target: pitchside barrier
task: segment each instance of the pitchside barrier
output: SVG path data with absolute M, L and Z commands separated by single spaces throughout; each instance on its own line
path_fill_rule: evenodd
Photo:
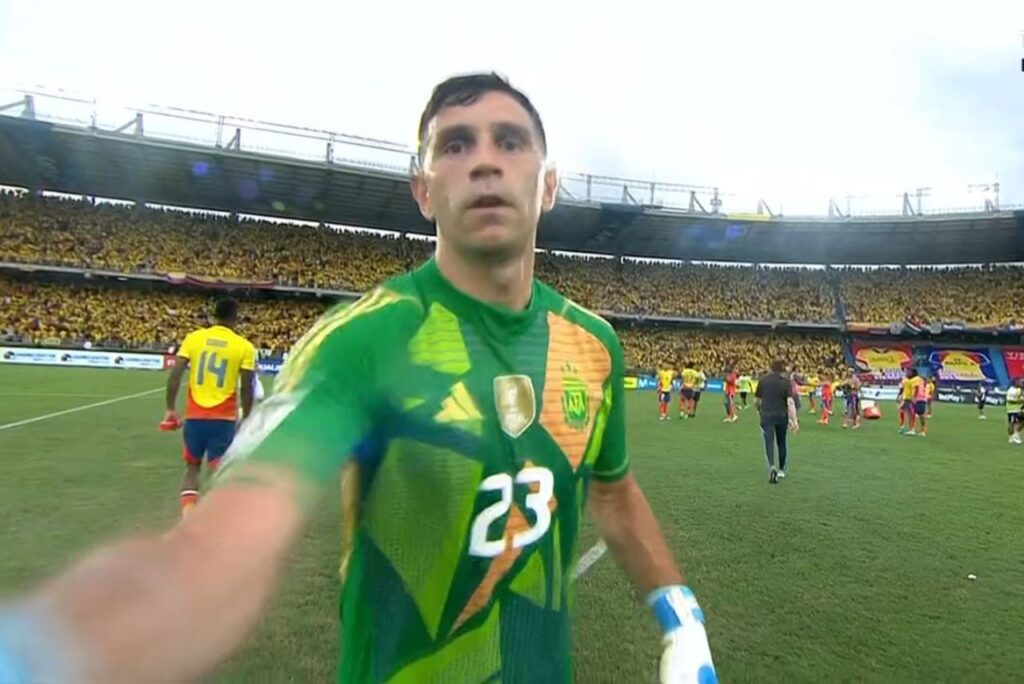
M 0 363 L 6 364 L 98 368 L 119 368 L 139 370 L 165 370 L 174 366 L 176 356 L 169 354 L 58 349 L 54 348 L 0 347 Z M 258 373 L 274 375 L 280 371 L 283 362 L 276 359 L 263 359 L 258 362 Z

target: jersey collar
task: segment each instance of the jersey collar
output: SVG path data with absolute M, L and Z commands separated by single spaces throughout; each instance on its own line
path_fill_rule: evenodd
M 460 317 L 481 325 L 490 333 L 502 336 L 517 336 L 527 330 L 535 319 L 540 307 L 539 287 L 536 278 L 532 280 L 530 302 L 524 310 L 517 311 L 501 305 L 494 304 L 477 299 L 456 288 L 441 272 L 435 260 L 432 256 L 419 270 L 418 275 L 431 286 L 431 290 L 439 295 L 441 302 Z

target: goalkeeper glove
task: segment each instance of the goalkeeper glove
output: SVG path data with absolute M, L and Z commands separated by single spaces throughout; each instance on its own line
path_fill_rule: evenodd
M 704 616 L 692 591 L 686 586 L 667 586 L 654 591 L 648 596 L 647 601 L 665 632 L 663 639 L 663 651 L 660 663 L 660 683 L 665 684 L 717 684 L 717 678 L 704 625 Z

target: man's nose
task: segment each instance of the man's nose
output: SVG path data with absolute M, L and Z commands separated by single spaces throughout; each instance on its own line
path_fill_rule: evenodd
M 502 165 L 499 156 L 499 151 L 492 143 L 486 143 L 477 147 L 470 173 L 471 180 L 481 180 L 493 177 L 501 177 L 502 173 Z

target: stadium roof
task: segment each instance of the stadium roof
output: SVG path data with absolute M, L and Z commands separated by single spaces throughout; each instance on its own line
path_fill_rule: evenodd
M 128 125 L 113 131 L 41 121 L 30 117 L 0 116 L 0 184 L 144 202 L 335 223 L 353 226 L 427 234 L 435 231 L 420 215 L 408 189 L 408 174 L 392 166 L 332 162 L 324 160 L 295 159 L 244 149 L 236 138 L 223 147 L 142 136 L 141 115 L 133 132 Z M 898 264 L 1024 262 L 1024 212 L 993 211 L 964 214 L 818 219 L 773 218 L 767 215 L 724 215 L 709 213 L 698 203 L 694 210 L 640 202 L 624 184 L 622 201 L 586 200 L 571 192 L 564 193 L 555 210 L 543 219 L 538 246 L 548 249 L 671 259 L 767 263 Z M 657 201 L 653 183 L 649 199 Z

